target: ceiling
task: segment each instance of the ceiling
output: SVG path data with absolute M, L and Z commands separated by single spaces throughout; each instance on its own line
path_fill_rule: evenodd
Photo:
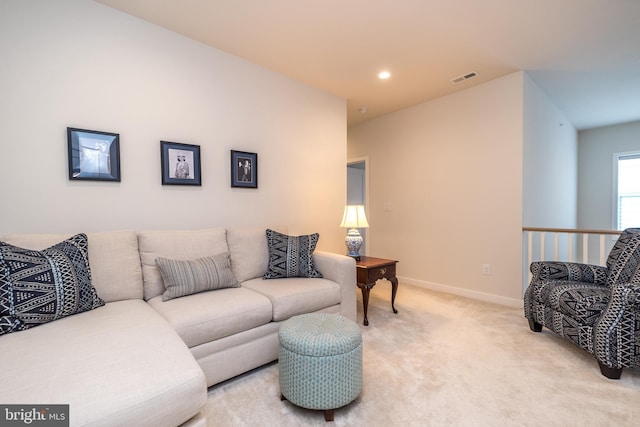
M 483 83 L 524 69 L 578 130 L 640 120 L 640 1 L 632 0 L 262 0 L 95 0 L 104 4 L 347 99 L 348 126 L 353 126 L 376 117 Z M 475 77 L 454 85 L 450 80 L 472 72 L 478 73 Z M 393 73 L 389 79 L 381 80 L 376 76 L 383 69 Z

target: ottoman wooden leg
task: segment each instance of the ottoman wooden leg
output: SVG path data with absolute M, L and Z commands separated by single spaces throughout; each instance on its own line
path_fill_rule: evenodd
M 326 422 L 330 422 L 334 421 L 334 410 L 332 409 L 328 410 L 325 410 L 324 413 L 325 420 Z

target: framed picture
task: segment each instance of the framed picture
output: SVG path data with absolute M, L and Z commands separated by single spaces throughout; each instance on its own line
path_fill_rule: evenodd
M 257 153 L 253 153 L 231 150 L 231 187 L 258 188 L 258 168 Z
M 173 142 L 161 141 L 161 155 L 162 185 L 190 185 L 201 186 L 200 146 Z
M 121 181 L 120 166 L 120 157 L 119 134 L 74 128 L 67 128 L 68 150 L 68 170 L 69 180 Z

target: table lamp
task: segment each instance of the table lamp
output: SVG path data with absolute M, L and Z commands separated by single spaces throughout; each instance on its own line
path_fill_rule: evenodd
M 361 247 L 363 239 L 358 230 L 358 228 L 368 228 L 369 226 L 366 217 L 363 205 L 347 205 L 345 208 L 343 218 L 340 227 L 349 229 L 349 230 L 345 239 L 345 243 L 348 249 L 348 256 L 355 258 L 356 260 L 360 260 L 359 251 Z

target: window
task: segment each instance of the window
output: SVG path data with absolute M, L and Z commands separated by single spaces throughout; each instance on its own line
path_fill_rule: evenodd
M 617 195 L 616 199 L 617 229 L 620 230 L 633 227 L 640 227 L 640 152 L 634 153 L 616 154 L 617 178 Z

